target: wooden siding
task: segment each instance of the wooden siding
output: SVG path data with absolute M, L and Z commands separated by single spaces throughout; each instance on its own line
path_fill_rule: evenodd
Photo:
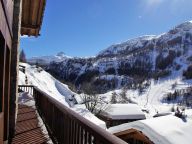
M 119 125 L 125 123 L 134 122 L 132 121 L 143 120 L 141 119 L 113 119 L 109 118 L 106 116 L 104 116 L 100 114 L 98 114 L 97 117 L 98 117 L 102 120 L 105 121 L 107 128 Z
M 6 15 L 7 21 L 9 26 L 9 30 L 12 36 L 12 28 L 13 14 L 13 0 L 3 0 L 5 13 Z
M 133 129 L 130 129 L 116 133 L 113 134 L 115 135 L 123 140 L 132 144 L 136 144 L 137 142 L 141 144 L 154 144 L 150 139 L 141 132 L 137 130 Z
M 3 143 L 3 141 L 7 142 L 9 134 L 9 107 L 10 101 L 9 103 L 10 95 L 10 65 L 12 45 L 12 29 L 13 9 L 13 0 L 1 0 L 0 3 L 0 143 Z
M 42 23 L 42 22 L 46 0 L 23 0 L 22 18 L 21 27 L 21 35 L 35 36 L 39 36 L 40 31 Z
M 12 15 L 13 11 L 12 12 L 13 8 L 12 9 L 11 6 L 12 8 L 13 6 L 13 5 L 11 2 L 10 5 L 8 7 L 6 2 L 6 5 L 0 1 L 0 19 L 1 17 L 0 24 L 0 31 L 1 31 L 4 38 L 9 48 L 11 48 L 12 42 L 12 26 L 9 24 L 12 24 L 12 18 L 8 18 L 10 17 L 14 16 Z M 9 7 L 10 7 L 10 10 L 5 10 Z M 13 0 L 9 0 L 7 1 L 11 1 Z

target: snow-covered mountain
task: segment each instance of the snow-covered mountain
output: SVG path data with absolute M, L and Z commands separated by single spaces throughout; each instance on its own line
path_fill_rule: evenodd
M 67 59 L 73 58 L 64 54 L 66 53 L 62 52 L 60 52 L 55 55 L 53 57 L 52 55 L 50 56 L 45 56 L 37 57 L 33 57 L 29 59 L 28 60 L 29 63 L 34 64 L 48 65 L 49 64 L 52 62 L 61 62 Z
M 115 56 L 129 55 L 134 52 L 140 51 L 146 49 L 157 47 L 157 48 L 166 47 L 172 47 L 173 45 L 185 43 L 190 43 L 191 41 L 192 26 L 192 22 L 190 21 L 179 25 L 169 31 L 169 32 L 161 34 L 162 35 L 150 35 L 142 36 L 137 38 L 131 39 L 125 42 L 118 44 L 113 45 L 99 53 L 98 56 L 102 57 L 111 56 Z
M 125 42 L 119 44 L 115 44 L 104 50 L 100 52 L 97 56 L 88 58 L 72 58 L 66 57 L 62 60 L 58 61 L 54 59 L 48 59 L 46 65 L 46 70 L 61 80 L 74 84 L 78 89 L 82 89 L 84 83 L 89 83 L 97 93 L 104 93 L 111 90 L 118 89 L 125 87 L 129 89 L 140 89 L 141 94 L 147 88 L 151 85 L 151 80 L 153 79 L 157 80 L 166 78 L 167 79 L 175 79 L 179 77 L 183 82 L 183 71 L 188 70 L 192 62 L 192 20 L 179 25 L 167 32 L 156 36 L 152 35 L 142 36 L 137 38 L 131 39 Z M 33 63 L 41 64 L 41 60 L 43 57 L 33 58 Z M 31 62 L 31 59 L 28 60 Z M 190 70 L 188 74 L 190 74 Z

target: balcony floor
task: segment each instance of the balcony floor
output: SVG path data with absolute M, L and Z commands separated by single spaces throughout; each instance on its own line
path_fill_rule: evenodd
M 37 116 L 36 111 L 34 108 L 27 106 L 23 105 L 19 105 L 18 109 L 17 120 L 16 125 L 15 136 L 12 141 L 12 144 L 46 144 L 48 141 L 47 135 L 43 134 L 40 124 L 39 126 L 39 121 Z

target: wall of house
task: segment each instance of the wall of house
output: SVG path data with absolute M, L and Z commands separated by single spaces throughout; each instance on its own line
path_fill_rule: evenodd
M 10 69 L 11 61 L 12 39 L 12 28 L 13 8 L 13 0 L 1 0 L 0 3 L 0 143 L 5 142 L 8 140 L 9 132 L 9 108 L 10 102 L 9 104 L 10 96 Z
M 9 125 L 9 136 L 10 140 L 13 138 L 14 134 L 16 119 L 17 111 L 18 103 L 17 105 L 18 93 L 18 84 L 19 66 L 19 56 L 20 38 L 21 25 L 22 7 L 22 0 L 14 0 L 13 15 L 12 27 L 13 35 L 12 43 L 11 60 L 11 74 L 10 81 L 11 79 L 10 94 L 10 109 L 9 114 L 10 112 Z
M 128 130 L 120 132 L 113 134 L 125 141 L 131 144 L 154 144 L 150 139 L 141 132 L 137 130 L 133 129 L 128 129 Z
M 119 125 L 125 123 L 127 123 L 139 120 L 141 119 L 112 119 L 102 115 L 97 115 L 97 117 L 104 121 L 105 121 L 107 128 Z

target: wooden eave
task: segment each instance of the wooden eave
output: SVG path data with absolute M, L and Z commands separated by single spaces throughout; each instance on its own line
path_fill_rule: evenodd
M 154 144 L 144 133 L 135 129 L 131 128 L 132 129 L 127 129 L 127 130 L 115 133 L 113 134 L 116 136 L 124 140 L 128 138 L 134 138 L 132 137 L 139 139 L 148 144 Z
M 22 12 L 21 29 L 21 35 L 35 36 L 36 37 L 40 35 L 40 31 L 43 19 L 44 11 L 46 3 L 46 0 L 23 0 L 22 5 Z

